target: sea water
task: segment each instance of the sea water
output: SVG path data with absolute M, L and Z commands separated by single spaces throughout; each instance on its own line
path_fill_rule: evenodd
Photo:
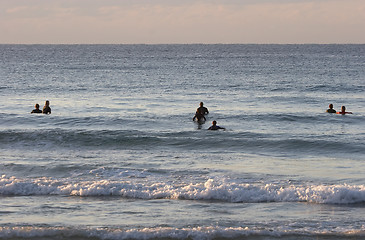
M 0 239 L 277 239 L 362 239 L 365 235 L 365 45 L 0 45 Z M 198 124 L 191 120 L 201 101 L 209 110 L 206 123 Z M 50 100 L 52 115 L 30 114 L 36 103 L 43 107 L 45 100 Z M 353 115 L 329 114 L 325 112 L 331 102 L 338 112 L 343 104 Z M 211 131 L 206 130 L 214 119 L 227 130 Z

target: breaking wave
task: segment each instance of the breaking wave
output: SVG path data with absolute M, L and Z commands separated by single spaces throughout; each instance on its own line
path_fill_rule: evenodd
M 12 177 L 1 176 L 0 181 L 0 196 L 49 195 L 61 195 L 86 197 L 91 196 L 119 196 L 124 198 L 147 199 L 199 200 L 206 201 L 220 201 L 233 203 L 288 202 L 302 202 L 326 204 L 352 204 L 365 203 L 365 185 L 349 185 L 345 184 L 337 185 L 321 185 L 299 186 L 292 185 L 284 186 L 276 184 L 255 184 L 229 183 L 212 179 L 200 183 L 176 184 L 165 182 L 149 182 L 105 180 L 72 182 L 71 180 L 56 180 L 48 178 L 42 178 L 31 180 L 25 180 Z

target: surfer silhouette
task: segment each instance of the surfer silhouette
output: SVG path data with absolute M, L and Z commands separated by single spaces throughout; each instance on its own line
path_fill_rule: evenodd
M 221 126 L 215 125 L 218 123 L 214 120 L 212 123 L 212 126 L 209 127 L 208 130 L 215 130 L 224 129 L 225 131 L 225 128 L 223 127 L 219 127 Z
M 352 114 L 352 112 L 346 112 L 346 108 L 347 107 L 343 106 L 342 105 L 341 110 L 340 112 L 337 112 L 337 114 L 345 115 L 346 114 Z
M 204 105 L 203 102 L 200 102 L 200 106 L 201 107 L 197 108 L 197 112 L 198 112 L 202 115 L 204 116 L 205 115 L 209 114 L 209 112 L 207 108 L 202 105 Z
M 43 113 L 41 112 L 43 111 L 38 108 L 40 107 L 38 103 L 36 104 L 35 105 L 35 109 L 30 112 L 33 113 Z
M 327 113 L 336 113 L 336 110 L 333 109 L 333 104 L 329 104 L 329 109 L 326 110 Z
M 50 105 L 50 102 L 47 100 L 46 99 L 45 106 L 44 105 L 43 109 L 42 113 L 45 114 L 51 114 L 51 109 L 49 105 Z
M 195 121 L 199 122 L 203 122 L 207 120 L 206 119 L 204 115 L 202 114 L 197 110 L 194 117 L 193 116 L 193 121 L 197 120 Z

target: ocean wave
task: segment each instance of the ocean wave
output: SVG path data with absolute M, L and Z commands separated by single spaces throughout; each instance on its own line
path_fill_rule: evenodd
M 232 119 L 239 120 L 247 122 L 261 122 L 264 124 L 281 123 L 297 123 L 299 127 L 301 124 L 308 124 L 313 127 L 313 123 L 320 126 L 329 124 L 330 123 L 344 123 L 344 122 L 361 126 L 365 119 L 365 115 L 358 114 L 346 115 L 345 119 L 343 115 L 333 114 L 329 114 L 325 112 L 326 108 L 321 112 L 316 113 L 303 111 L 302 113 L 294 112 L 278 112 L 262 113 L 240 114 L 221 115 L 220 118 L 225 119 Z
M 80 146 L 89 147 L 114 147 L 146 145 L 156 145 L 160 140 L 152 135 L 137 131 L 120 130 L 116 131 L 110 130 L 68 130 L 57 128 L 59 129 L 52 129 L 37 131 L 21 131 L 15 130 L 3 131 L 0 135 L 0 143 L 8 147 L 25 147 L 29 146 L 33 147 L 37 145 L 40 147 L 43 146 L 51 146 L 55 147 L 72 148 L 73 146 L 82 147 Z
M 266 227 L 221 227 L 217 226 L 195 227 L 176 228 L 170 227 L 159 227 L 123 229 L 124 228 L 108 228 L 56 227 L 19 226 L 8 226 L 4 227 L 0 227 L 0 238 L 7 239 L 62 239 L 153 239 L 197 239 L 201 240 L 216 239 L 264 239 L 268 238 L 273 239 L 296 239 L 300 238 L 311 239 L 343 239 L 365 237 L 365 227 L 358 229 L 344 228 L 328 229 L 320 230 L 312 228 L 294 229 L 287 227 L 278 227 L 274 228 Z
M 37 114 L 16 114 L 12 113 L 8 114 L 0 114 L 1 124 L 7 128 L 13 127 L 22 128 L 33 128 L 38 127 L 43 130 L 45 126 L 56 128 L 64 127 L 68 129 L 78 127 L 80 128 L 85 127 L 116 126 L 120 126 L 126 123 L 132 121 L 118 116 L 96 116 L 92 114 L 96 111 L 101 112 L 106 109 L 99 109 L 93 108 L 88 110 L 92 112 L 80 112 L 75 110 L 74 116 L 69 116 L 69 112 L 66 116 L 49 115 Z M 108 111 L 116 111 L 118 110 L 109 108 Z M 84 111 L 86 109 L 81 109 Z
M 126 149 L 145 149 L 168 148 L 174 148 L 190 150 L 195 149 L 203 150 L 211 148 L 238 151 L 261 151 L 279 152 L 283 151 L 288 152 L 297 152 L 323 154 L 332 153 L 342 153 L 344 148 L 348 152 L 361 153 L 365 153 L 365 147 L 360 139 L 354 137 L 345 141 L 321 136 L 294 136 L 279 134 L 266 134 L 250 132 L 237 132 L 229 131 L 223 132 L 217 137 L 217 133 L 197 131 L 169 132 L 152 132 L 132 130 L 87 130 L 83 129 L 73 130 L 59 129 L 47 129 L 39 131 L 29 130 L 10 130 L 0 131 L 0 148 L 11 149 L 15 148 L 26 149 L 57 149 L 61 148 L 72 149 L 115 149 L 119 150 Z
M 349 185 L 345 184 L 337 185 L 315 185 L 303 186 L 289 185 L 285 186 L 276 184 L 254 184 L 230 183 L 209 179 L 205 182 L 199 183 L 182 183 L 176 184 L 168 182 L 137 181 L 119 181 L 113 180 L 81 181 L 75 182 L 68 180 L 55 180 L 51 178 L 41 178 L 30 180 L 25 180 L 12 177 L 2 176 L 0 179 L 0 196 L 8 196 L 47 195 L 59 195 L 89 197 L 90 196 L 119 196 L 124 198 L 145 199 L 201 200 L 204 201 L 219 201 L 235 203 L 243 202 L 248 203 L 273 202 L 303 202 L 325 204 L 352 204 L 365 203 L 365 185 Z

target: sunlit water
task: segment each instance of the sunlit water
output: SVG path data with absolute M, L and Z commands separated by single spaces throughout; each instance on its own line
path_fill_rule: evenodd
M 0 208 L 0 238 L 11 239 L 155 239 L 270 239 L 274 238 L 297 239 L 359 239 L 365 236 L 365 158 L 365 45 L 0 45 Z M 210 112 L 205 123 L 200 125 L 192 121 L 196 109 L 202 100 Z M 30 114 L 36 102 L 42 106 L 47 99 L 51 101 L 52 115 Z M 324 112 L 331 102 L 338 111 L 344 104 L 353 115 L 328 114 Z M 207 131 L 213 119 L 227 130 Z

